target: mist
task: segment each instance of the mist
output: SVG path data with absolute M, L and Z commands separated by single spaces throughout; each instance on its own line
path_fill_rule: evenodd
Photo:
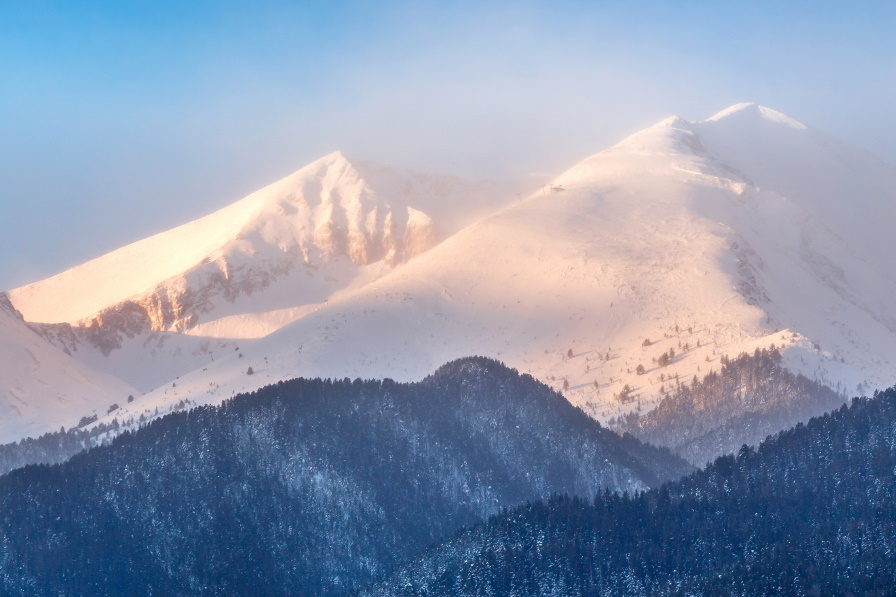
M 619 2 L 589 3 L 386 3 L 378 6 L 349 2 L 314 8 L 270 2 L 251 10 L 231 3 L 195 3 L 189 8 L 163 2 L 143 9 L 96 2 L 87 10 L 44 6 L 0 9 L 10 35 L 0 36 L 0 71 L 10 93 L 0 94 L 0 252 L 0 288 L 12 288 L 53 274 L 118 247 L 218 209 L 338 148 L 351 156 L 474 178 L 515 178 L 538 184 L 640 129 L 674 113 L 696 121 L 736 102 L 756 100 L 895 162 L 893 106 L 896 101 L 896 44 L 891 40 L 896 14 L 889 3 L 863 3 L 861 10 L 831 3 L 713 7 L 701 3 Z

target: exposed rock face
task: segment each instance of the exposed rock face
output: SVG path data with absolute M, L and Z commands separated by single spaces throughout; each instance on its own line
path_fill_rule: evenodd
M 432 219 L 423 212 L 409 208 L 409 217 L 404 236 L 404 240 L 403 244 L 406 258 L 410 258 L 415 256 L 424 252 L 436 244 L 436 237 L 434 225 Z
M 22 314 L 16 309 L 12 303 L 9 298 L 8 293 L 4 292 L 0 292 L 0 310 L 4 311 L 12 315 L 18 319 L 24 321 Z

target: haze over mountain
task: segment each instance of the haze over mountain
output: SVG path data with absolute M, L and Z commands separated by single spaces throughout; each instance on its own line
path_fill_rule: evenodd
M 10 293 L 14 305 L 45 335 L 91 366 L 116 373 L 146 393 L 115 415 L 125 418 L 164 410 L 184 399 L 211 403 L 267 383 L 298 376 L 419 379 L 445 361 L 471 354 L 490 355 L 548 382 L 599 419 L 654 407 L 671 385 L 718 370 L 720 358 L 774 345 L 782 351 L 784 366 L 841 391 L 887 386 L 896 348 L 896 317 L 890 299 L 896 290 L 888 230 L 896 209 L 896 170 L 863 151 L 826 136 L 779 112 L 753 104 L 737 104 L 700 123 L 671 117 L 579 163 L 520 202 L 507 189 L 462 183 L 407 183 L 408 172 L 366 166 L 336 153 L 217 213 Z

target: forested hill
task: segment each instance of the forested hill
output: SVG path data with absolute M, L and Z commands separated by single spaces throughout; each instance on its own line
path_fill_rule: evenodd
M 355 590 L 389 573 L 434 542 L 505 507 L 563 492 L 590 497 L 605 489 L 634 491 L 691 471 L 688 464 L 667 452 L 609 432 L 541 383 L 489 359 L 471 358 L 452 362 L 421 382 L 298 380 L 283 382 L 211 407 L 172 414 L 59 465 L 30 466 L 0 477 L 0 593 L 12 595 L 333 595 Z
M 694 464 L 702 466 L 725 454 L 733 454 L 744 444 L 755 446 L 768 436 L 841 406 L 847 400 L 846 396 L 781 366 L 782 355 L 774 347 L 770 349 L 756 349 L 753 354 L 742 354 L 732 360 L 722 354 L 720 371 L 710 373 L 698 381 L 696 377 L 689 383 L 677 383 L 669 378 L 670 389 L 656 408 L 642 416 L 635 413 L 611 422 L 611 427 L 621 433 L 629 433 L 645 442 L 670 448 Z
M 738 455 L 721 457 L 706 469 L 662 488 L 633 496 L 604 493 L 593 499 L 558 497 L 509 510 L 459 535 L 405 568 L 369 595 L 775 595 L 891 595 L 896 584 L 896 387 L 869 399 L 862 399 L 769 439 L 756 449 L 743 448 Z

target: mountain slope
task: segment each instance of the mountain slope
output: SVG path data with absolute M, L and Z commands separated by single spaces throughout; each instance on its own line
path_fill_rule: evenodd
M 719 459 L 704 471 L 638 496 L 600 495 L 595 500 L 560 497 L 510 510 L 458 535 L 424 555 L 367 595 L 719 595 L 888 595 L 896 582 L 896 439 L 896 388 L 871 399 L 857 399 L 849 406 L 778 435 L 755 449 Z
M 564 491 L 592 496 L 603 488 L 633 491 L 691 471 L 691 467 L 669 453 L 624 439 L 605 429 L 543 385 L 488 359 L 472 358 L 448 364 L 421 382 L 292 380 L 222 404 L 171 415 L 57 466 L 28 466 L 0 478 L 0 539 L 3 543 L 0 585 L 4 594 L 105 595 L 191 594 L 224 595 L 342 594 L 386 575 L 427 545 L 508 505 Z
M 106 408 L 115 403 L 124 404 L 128 396 L 137 392 L 133 388 L 115 378 L 90 369 L 48 342 L 30 329 L 4 293 L 0 293 L 0 444 L 57 430 L 62 426 L 69 427 L 76 425 L 81 417 L 88 416 L 100 409 L 101 414 L 106 414 Z
M 11 299 L 37 332 L 90 367 L 119 377 L 142 392 L 169 385 L 186 372 L 204 368 L 216 359 L 326 305 L 333 297 L 372 281 L 503 203 L 514 184 L 495 181 L 471 182 L 452 176 L 424 173 L 362 160 L 351 160 L 337 151 L 237 202 L 203 218 L 137 242 L 52 277 L 11 291 Z
M 11 291 L 11 300 L 30 322 L 67 323 L 132 335 L 144 331 L 184 331 L 222 317 L 317 305 L 377 264 L 392 266 L 423 252 L 503 198 L 498 184 L 470 183 L 454 177 L 424 174 L 362 161 L 351 161 L 338 151 L 249 196 L 210 215 L 127 246 L 55 276 Z M 449 214 L 442 204 L 450 202 L 461 203 L 460 208 Z M 434 221 L 426 211 L 437 211 L 442 221 Z M 107 343 L 106 352 L 118 347 Z
M 784 367 L 842 392 L 886 384 L 896 351 L 896 315 L 889 297 L 896 295 L 896 273 L 884 258 L 896 187 L 896 171 L 864 153 L 836 142 L 773 110 L 745 103 L 699 123 L 669 118 L 576 165 L 542 190 L 462 230 L 423 255 L 368 284 L 346 292 L 253 345 L 180 379 L 176 394 L 153 392 L 133 408 L 135 413 L 190 396 L 205 402 L 298 374 L 418 379 L 440 362 L 472 353 L 491 355 L 546 381 L 601 420 L 655 407 L 671 380 L 689 380 L 719 369 L 723 357 L 778 346 Z M 250 365 L 259 375 L 244 375 Z

